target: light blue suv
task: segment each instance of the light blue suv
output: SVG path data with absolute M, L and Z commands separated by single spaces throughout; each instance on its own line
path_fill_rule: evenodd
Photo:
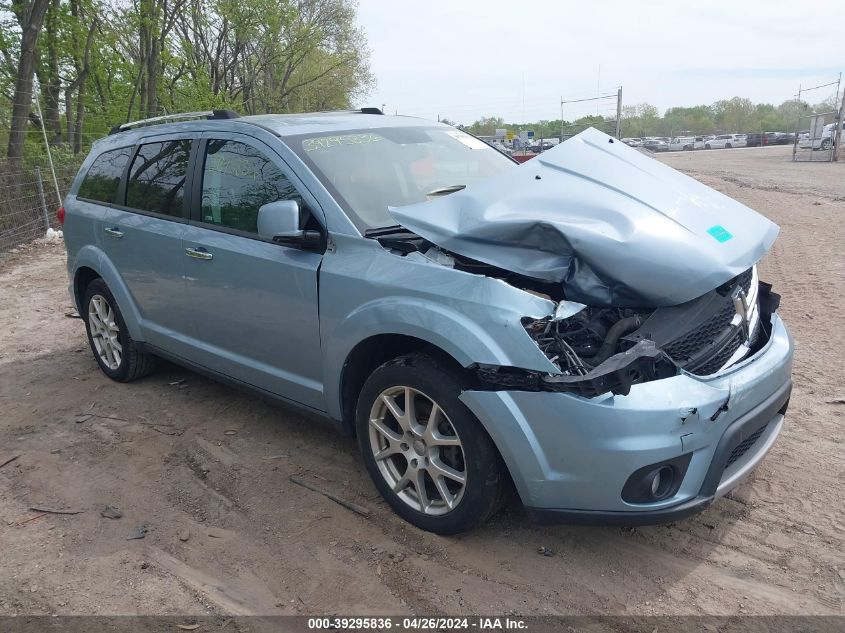
M 680 519 L 703 508 L 743 480 L 766 455 L 781 430 L 791 388 L 792 342 L 776 311 L 779 297 L 757 277 L 756 265 L 776 238 L 778 227 L 750 209 L 595 130 L 588 130 L 520 166 L 476 138 L 446 125 L 366 109 L 354 112 L 240 117 L 225 110 L 123 124 L 94 145 L 60 211 L 68 253 L 69 288 L 87 327 L 89 343 L 104 374 L 125 382 L 149 374 L 159 356 L 321 415 L 344 433 L 356 435 L 368 470 L 378 490 L 398 514 L 420 528 L 445 534 L 471 529 L 498 511 L 514 486 L 530 515 L 543 520 L 631 525 Z

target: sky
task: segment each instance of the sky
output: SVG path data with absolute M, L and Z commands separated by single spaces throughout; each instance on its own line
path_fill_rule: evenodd
M 371 69 L 377 81 L 375 89 L 357 105 L 384 106 L 386 112 L 469 123 L 484 116 L 502 116 L 508 123 L 561 118 L 561 101 L 611 94 L 613 98 L 563 106 L 563 117 L 569 121 L 587 114 L 615 114 L 617 88 L 621 85 L 623 105 L 647 102 L 664 111 L 667 107 L 705 104 L 739 95 L 755 101 L 778 104 L 795 96 L 800 85 L 810 87 L 835 81 L 845 68 L 845 0 L 698 0 L 522 0 L 359 0 L 358 18 L 371 50 Z M 806 100 L 815 104 L 834 94 L 835 86 L 809 92 Z

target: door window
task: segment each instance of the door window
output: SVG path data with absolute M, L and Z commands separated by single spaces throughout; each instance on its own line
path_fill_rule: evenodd
M 259 207 L 267 203 L 284 200 L 296 200 L 303 209 L 301 197 L 286 175 L 270 160 L 254 147 L 237 141 L 212 139 L 207 142 L 203 175 L 201 220 L 206 223 L 250 233 L 257 234 L 257 220 Z
M 91 165 L 80 187 L 77 195 L 82 198 L 107 203 L 115 203 L 121 177 L 130 157 L 132 148 L 127 147 L 104 152 L 97 157 Z
M 137 209 L 175 217 L 182 217 L 185 183 L 191 144 L 191 140 L 183 139 L 141 145 L 130 168 L 127 184 L 126 201 L 127 206 Z

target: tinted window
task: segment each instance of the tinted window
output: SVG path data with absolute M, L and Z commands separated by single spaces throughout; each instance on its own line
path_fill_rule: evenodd
M 257 219 L 259 207 L 268 203 L 283 200 L 296 200 L 301 203 L 301 198 L 291 183 L 278 167 L 254 147 L 235 141 L 209 140 L 206 147 L 202 192 L 202 221 L 208 223 L 257 234 Z
M 89 169 L 80 187 L 77 195 L 82 198 L 114 204 L 122 175 L 131 153 L 131 148 L 126 148 L 107 151 L 96 158 Z
M 182 216 L 185 183 L 191 140 L 175 140 L 165 142 L 145 144 L 140 147 L 130 169 L 127 186 L 126 205 L 133 208 L 178 217 Z

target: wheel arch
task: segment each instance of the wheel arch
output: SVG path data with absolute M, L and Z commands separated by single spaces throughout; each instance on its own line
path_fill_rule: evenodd
M 81 315 L 84 308 L 82 304 L 87 287 L 93 280 L 102 278 L 98 272 L 87 266 L 81 266 L 76 270 L 73 281 L 74 297 L 75 303 L 78 311 Z
M 361 389 L 369 376 L 385 362 L 413 352 L 425 353 L 461 372 L 465 372 L 468 377 L 473 377 L 471 370 L 466 369 L 451 355 L 437 345 L 413 336 L 402 334 L 378 334 L 366 338 L 353 347 L 345 359 L 341 369 L 339 390 L 341 418 L 341 427 L 344 434 L 353 435 L 355 427 L 355 413 Z
M 85 287 L 94 279 L 101 278 L 108 287 L 114 297 L 130 335 L 135 342 L 143 342 L 144 338 L 140 327 L 141 319 L 140 313 L 129 291 L 117 270 L 106 254 L 100 249 L 92 245 L 87 245 L 80 250 L 74 262 L 73 273 L 73 282 L 74 296 L 79 314 L 83 313 L 85 306 L 81 305 L 84 298 Z

